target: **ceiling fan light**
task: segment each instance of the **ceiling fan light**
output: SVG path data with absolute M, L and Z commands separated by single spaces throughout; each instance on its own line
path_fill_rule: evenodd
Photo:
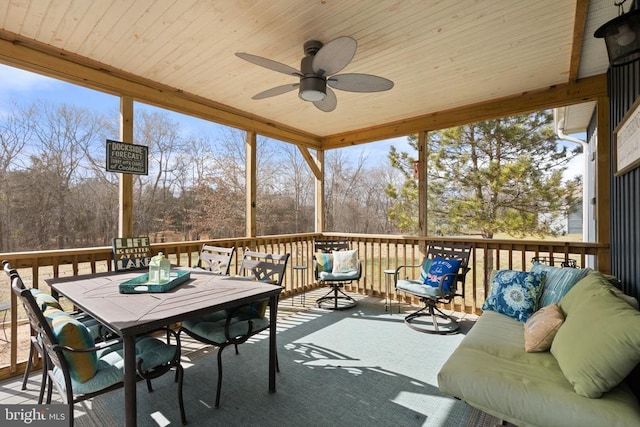
M 300 83 L 299 97 L 304 100 L 312 102 L 321 101 L 325 99 L 326 95 L 326 80 L 322 78 L 313 76 L 314 77 L 305 77 L 301 78 Z
M 302 89 L 299 93 L 299 97 L 304 100 L 312 102 L 325 100 L 326 94 L 322 92 L 314 90 L 306 90 L 302 91 Z
M 640 8 L 637 7 L 637 0 L 634 0 L 630 11 L 619 16 L 609 21 L 596 30 L 594 34 L 595 38 L 604 38 L 606 45 L 610 66 L 614 67 L 624 65 L 640 58 Z

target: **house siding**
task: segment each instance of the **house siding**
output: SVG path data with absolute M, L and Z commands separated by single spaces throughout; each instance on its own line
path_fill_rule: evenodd
M 610 188 L 611 271 L 622 283 L 624 292 L 640 300 L 640 168 L 636 168 L 620 176 L 612 176 Z M 608 68 L 608 89 L 610 108 L 610 153 L 614 154 L 615 144 L 614 131 L 640 93 L 640 60 L 622 67 Z M 615 172 L 614 157 L 611 154 L 611 170 Z

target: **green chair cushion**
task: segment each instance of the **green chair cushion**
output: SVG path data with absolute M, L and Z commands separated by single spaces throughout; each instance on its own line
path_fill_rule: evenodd
M 209 322 L 208 321 L 188 320 L 183 322 L 181 327 L 213 343 L 220 344 L 227 342 L 224 331 L 225 327 L 225 319 Z M 269 320 L 264 317 L 256 317 L 250 318 L 243 315 L 233 317 L 230 323 L 229 330 L 230 336 L 233 338 L 246 335 L 249 327 L 249 319 L 253 324 L 253 332 L 265 329 L 269 326 Z
M 436 297 L 443 296 L 443 294 L 438 287 L 434 287 L 425 285 L 421 280 L 406 280 L 398 280 L 396 284 L 396 289 L 403 291 L 408 292 L 415 295 L 427 297 Z
M 95 375 L 89 380 L 84 382 L 80 382 L 71 377 L 73 394 L 83 394 L 96 392 L 123 381 L 124 369 L 123 344 L 119 342 L 92 353 L 97 356 L 97 369 Z M 136 359 L 142 359 L 142 369 L 145 370 L 171 362 L 175 356 L 176 346 L 167 344 L 161 340 L 148 335 L 144 335 L 136 338 Z M 54 368 L 54 374 L 58 383 L 64 387 L 64 378 L 62 373 L 58 368 Z
M 67 346 L 78 349 L 94 347 L 95 343 L 88 328 L 83 324 L 64 311 L 53 308 L 49 308 L 44 313 L 46 319 L 49 324 L 58 343 L 63 346 Z M 79 382 L 84 382 L 89 380 L 95 375 L 97 368 L 97 355 L 93 352 L 76 353 L 68 352 L 64 352 L 64 356 L 69 368 L 71 378 Z
M 63 310 L 58 300 L 49 294 L 38 289 L 32 288 L 31 287 L 30 291 L 36 301 L 37 304 L 43 312 L 50 308 L 58 309 L 59 310 Z
M 623 299 L 619 298 L 605 278 L 599 272 L 592 272 L 574 286 L 561 301 L 560 306 L 566 316 L 565 321 L 558 331 L 552 343 L 551 352 L 555 357 L 564 375 L 573 386 L 576 392 L 584 397 L 596 398 L 618 385 L 633 369 L 640 361 L 640 312 Z
M 359 270 L 352 270 L 350 271 L 332 273 L 334 272 L 321 272 L 318 277 L 322 281 L 343 281 L 354 280 L 358 279 L 359 274 Z

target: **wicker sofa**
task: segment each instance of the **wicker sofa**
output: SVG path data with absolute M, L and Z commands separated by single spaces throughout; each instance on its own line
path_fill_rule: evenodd
M 625 295 L 611 284 L 607 277 L 595 271 L 590 271 L 563 295 L 558 295 L 558 306 L 565 318 L 551 336 L 550 351 L 525 352 L 525 323 L 495 311 L 485 310 L 471 330 L 439 371 L 438 384 L 441 391 L 460 399 L 487 413 L 519 426 L 567 427 L 572 426 L 640 426 L 640 411 L 637 374 L 640 360 L 640 314 L 636 300 Z

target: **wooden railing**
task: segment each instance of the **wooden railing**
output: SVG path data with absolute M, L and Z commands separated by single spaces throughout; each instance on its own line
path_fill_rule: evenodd
M 424 247 L 429 241 L 447 243 L 464 243 L 473 245 L 470 263 L 472 269 L 467 279 L 463 297 L 457 298 L 449 308 L 460 312 L 479 313 L 487 291 L 490 272 L 495 269 L 528 270 L 532 257 L 549 257 L 575 260 L 578 267 L 593 266 L 608 274 L 609 246 L 604 244 L 576 242 L 513 240 L 495 240 L 435 237 L 425 238 L 389 235 L 366 235 L 342 233 L 304 234 L 269 236 L 252 238 L 222 239 L 203 241 L 152 243 L 153 252 L 163 251 L 176 266 L 190 267 L 196 265 L 199 251 L 203 243 L 229 247 L 235 246 L 237 255 L 232 262 L 231 274 L 236 274 L 240 265 L 242 251 L 245 247 L 264 252 L 291 254 L 284 283 L 283 297 L 294 295 L 316 286 L 313 276 L 313 241 L 315 237 L 330 238 L 348 238 L 364 264 L 361 281 L 346 287 L 347 291 L 382 297 L 386 296 L 386 280 L 392 280 L 389 276 L 385 277 L 384 270 L 393 269 L 400 265 L 419 265 L 422 260 Z M 0 259 L 6 259 L 18 270 L 27 285 L 49 291 L 45 282 L 48 278 L 78 275 L 113 270 L 112 247 L 91 248 L 0 254 Z M 11 300 L 11 319 L 2 326 L 7 329 L 8 343 L 0 342 L 0 380 L 23 372 L 28 350 L 28 325 L 25 321 L 23 313 L 10 289 L 8 278 L 3 274 L 3 284 L 0 290 L 0 301 Z M 416 303 L 411 297 L 395 291 L 391 284 L 391 297 L 397 301 Z M 301 273 L 292 267 L 305 264 L 308 268 Z

